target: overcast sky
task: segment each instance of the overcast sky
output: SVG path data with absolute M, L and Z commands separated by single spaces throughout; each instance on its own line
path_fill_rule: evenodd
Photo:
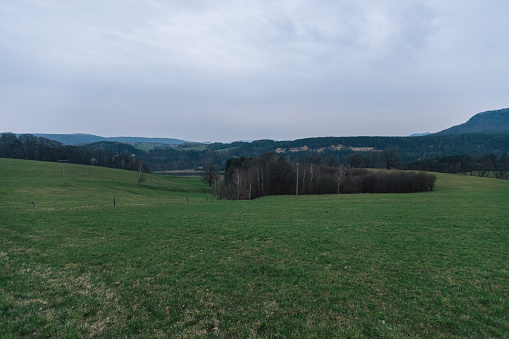
M 0 5 L 0 132 L 31 133 L 87 133 L 105 136 L 167 137 L 195 141 L 223 141 L 268 139 L 287 140 L 316 136 L 405 135 L 422 132 L 435 132 L 466 121 L 478 112 L 509 107 L 509 0 L 415 0 L 327 0 L 319 1 L 303 0 L 239 1 L 191 0 L 1 0 Z

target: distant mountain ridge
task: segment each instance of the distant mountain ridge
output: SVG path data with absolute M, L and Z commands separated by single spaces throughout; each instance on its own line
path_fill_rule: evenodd
M 157 138 L 135 137 L 104 137 L 88 134 L 74 133 L 76 134 L 33 134 L 33 135 L 60 142 L 64 144 L 71 145 L 83 145 L 98 142 L 107 141 L 127 143 L 146 143 L 169 144 L 182 144 L 188 142 L 183 140 L 170 138 Z
M 463 134 L 472 134 L 476 133 L 481 134 L 509 134 L 509 107 L 504 109 L 488 111 L 476 114 L 466 122 L 462 124 L 454 126 L 436 133 L 440 135 Z
M 439 135 L 476 134 L 509 134 L 509 108 L 504 109 L 488 111 L 476 114 L 465 123 L 448 128 L 436 133 L 420 133 L 412 134 L 411 137 L 420 137 L 432 134 Z M 38 133 L 33 135 L 56 141 L 69 145 L 84 145 L 99 142 L 107 141 L 127 143 L 146 143 L 179 145 L 190 142 L 185 140 L 170 138 L 125 137 L 105 137 L 82 133 L 68 134 L 44 134 Z
M 239 141 L 228 143 L 192 143 L 177 139 L 165 138 L 121 137 L 103 137 L 87 134 L 52 134 L 18 135 L 7 132 L 0 135 L 0 157 L 31 158 L 38 160 L 65 159 L 75 163 L 90 163 L 111 166 L 116 158 L 126 162 L 133 154 L 138 157 L 153 171 L 192 169 L 203 166 L 208 162 L 212 162 L 220 169 L 231 158 L 250 158 L 270 152 L 275 152 L 290 160 L 299 162 L 334 163 L 346 164 L 349 154 L 357 153 L 369 162 L 370 158 L 379 160 L 385 149 L 395 149 L 399 152 L 402 163 L 406 164 L 428 159 L 465 155 L 492 154 L 498 157 L 509 152 L 509 108 L 477 114 L 462 125 L 455 126 L 437 133 L 401 137 L 320 137 L 281 141 L 269 140 Z M 47 155 L 37 150 L 38 146 L 52 150 Z M 131 143 L 150 143 L 155 145 L 147 147 Z M 80 149 L 85 149 L 85 153 L 80 153 Z M 169 144 L 176 145 L 171 147 L 165 147 Z

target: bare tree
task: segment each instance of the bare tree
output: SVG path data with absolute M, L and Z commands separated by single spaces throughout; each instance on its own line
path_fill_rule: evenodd
M 342 167 L 337 168 L 335 173 L 335 177 L 337 185 L 337 193 L 338 195 L 340 193 L 340 189 L 345 177 L 346 170 L 344 166 L 340 166 Z
M 223 195 L 223 181 L 221 181 L 219 180 L 219 176 L 216 176 L 214 183 L 214 187 L 212 188 L 212 192 L 215 196 L 217 200 L 221 200 Z
M 331 154 L 331 155 L 328 156 L 325 161 L 325 164 L 330 167 L 339 167 L 339 161 L 337 157 Z
M 0 154 L 2 157 L 13 158 L 23 158 L 22 155 L 21 143 L 20 142 L 15 134 L 11 132 L 6 132 L 1 134 L 0 138 L 0 142 L 3 146 L 3 153 L 0 149 Z
M 377 164 L 379 159 L 379 155 L 378 152 L 375 152 L 374 151 L 364 154 L 363 159 L 364 167 L 367 168 L 375 168 Z
M 144 163 L 139 159 L 138 158 L 134 158 L 134 166 L 138 173 L 137 177 L 138 185 L 140 185 L 147 180 L 146 176 L 144 172 L 146 167 Z
M 208 162 L 204 167 L 204 172 L 202 173 L 202 177 L 204 181 L 208 183 L 211 188 L 212 185 L 216 180 L 218 176 L 218 171 L 214 163 L 212 162 Z
M 386 168 L 389 170 L 392 168 L 396 168 L 400 165 L 401 161 L 401 157 L 399 151 L 397 147 L 388 147 L 383 150 L 382 155 L 383 160 L 386 164 Z
M 237 168 L 236 167 L 233 171 L 229 185 L 231 190 L 232 200 L 240 200 L 243 187 L 242 172 Z
M 507 174 L 509 171 L 509 154 L 506 153 L 499 157 L 498 161 L 497 159 L 496 169 L 493 171 L 495 178 L 500 179 L 504 178 Z
M 351 168 L 357 168 L 361 167 L 362 162 L 363 158 L 361 153 L 356 152 L 348 155 L 345 160 L 349 164 Z

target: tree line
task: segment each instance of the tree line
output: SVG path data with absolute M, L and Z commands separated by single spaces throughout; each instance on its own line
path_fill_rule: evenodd
M 234 200 L 246 200 L 269 195 L 285 195 L 294 194 L 298 195 L 321 194 L 357 193 L 405 193 L 429 191 L 433 190 L 436 178 L 434 175 L 422 172 L 393 171 L 378 171 L 356 168 L 335 167 L 317 164 L 312 162 L 302 163 L 290 163 L 280 154 L 270 152 L 257 157 L 249 158 L 233 158 L 228 160 L 226 164 L 224 179 L 225 186 L 219 188 L 221 197 Z
M 448 173 L 457 173 L 473 175 L 484 177 L 492 175 L 496 178 L 501 179 L 507 178 L 509 175 L 509 154 L 507 153 L 496 155 L 492 153 L 487 154 L 477 154 L 469 155 L 465 154 L 445 157 L 439 157 L 431 159 L 426 159 L 405 165 L 406 169 L 437 172 Z
M 500 154 L 507 152 L 509 143 L 509 135 L 466 134 L 462 135 L 442 135 L 432 134 L 432 135 L 409 137 L 326 137 L 308 138 L 288 141 L 259 140 L 251 142 L 238 142 L 230 144 L 222 144 L 218 143 L 209 145 L 210 149 L 218 150 L 222 149 L 229 150 L 226 154 L 232 156 L 248 158 L 279 149 L 293 162 L 297 157 L 304 156 L 311 152 L 318 153 L 326 160 L 330 155 L 338 158 L 341 163 L 346 164 L 346 156 L 357 151 L 354 150 L 361 147 L 370 148 L 379 152 L 390 147 L 399 151 L 401 163 L 404 164 L 418 161 L 420 159 L 432 159 L 436 157 L 442 157 L 461 154 L 491 153 Z M 329 147 L 335 145 L 343 145 L 344 149 L 336 149 Z M 296 150 L 304 147 L 309 150 Z M 375 167 L 386 167 L 381 165 Z
M 132 170 L 140 172 L 149 172 L 147 165 L 140 158 L 139 151 L 130 145 L 119 143 L 102 142 L 85 146 L 77 146 L 65 145 L 59 142 L 29 134 L 22 134 L 18 136 L 12 132 L 1 133 L 0 140 L 0 157 L 53 162 L 64 161 L 76 164 L 91 165 L 121 169 Z
M 261 140 L 250 142 L 237 142 L 230 144 L 213 143 L 204 150 L 194 150 L 174 149 L 170 147 L 159 147 L 147 152 L 136 148 L 132 145 L 118 142 L 99 142 L 82 146 L 72 146 L 29 134 L 2 133 L 0 137 L 0 157 L 50 161 L 64 160 L 72 163 L 133 170 L 139 171 L 140 160 L 143 165 L 143 172 L 176 169 L 192 169 L 205 168 L 210 162 L 218 169 L 223 170 L 229 158 L 250 159 L 277 149 L 281 150 L 279 154 L 289 163 L 294 164 L 298 163 L 304 168 L 311 166 L 339 167 L 341 165 L 353 168 L 411 169 L 415 170 L 454 173 L 462 173 L 482 176 L 493 175 L 498 178 L 507 178 L 509 173 L 508 155 L 506 155 L 509 137 L 502 135 L 495 136 L 473 135 L 408 137 L 372 137 L 314 138 L 286 141 Z M 349 146 L 364 147 L 371 147 L 370 151 L 355 151 Z M 344 144 L 346 148 L 338 150 L 323 145 L 336 145 L 340 143 Z M 445 155 L 459 150 L 472 150 L 472 153 Z M 289 152 L 289 147 L 302 147 L 303 151 L 293 149 Z M 487 154 L 483 150 L 493 150 Z
M 467 154 L 455 155 L 445 157 L 425 158 L 416 162 L 404 164 L 401 160 L 401 154 L 397 148 L 387 148 L 382 151 L 368 152 L 355 152 L 347 155 L 344 160 L 347 166 L 351 168 L 402 168 L 402 169 L 444 173 L 457 173 L 473 175 L 483 177 L 492 176 L 499 179 L 507 178 L 509 175 L 509 153 L 497 154 L 492 153 L 484 154 L 479 153 L 470 155 Z

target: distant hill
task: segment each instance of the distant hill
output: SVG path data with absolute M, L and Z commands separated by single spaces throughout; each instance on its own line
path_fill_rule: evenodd
M 183 140 L 170 138 L 156 138 L 134 137 L 104 137 L 88 134 L 84 134 L 79 133 L 75 134 L 32 134 L 38 137 L 41 137 L 60 142 L 64 144 L 71 145 L 83 145 L 98 142 L 107 141 L 127 143 L 146 143 L 169 144 L 180 144 L 188 142 Z
M 460 134 L 471 134 L 475 133 L 482 134 L 509 134 L 509 108 L 490 111 L 479 113 L 474 116 L 465 123 L 446 129 L 435 134 L 445 135 Z
M 414 137 L 425 136 L 433 133 L 427 132 L 423 133 L 415 133 L 410 135 L 410 137 Z
M 92 150 L 101 150 L 113 154 L 127 153 L 131 154 L 135 154 L 137 155 L 145 152 L 127 143 L 120 142 L 106 141 L 102 141 L 94 143 L 87 144 L 80 147 L 86 148 Z

